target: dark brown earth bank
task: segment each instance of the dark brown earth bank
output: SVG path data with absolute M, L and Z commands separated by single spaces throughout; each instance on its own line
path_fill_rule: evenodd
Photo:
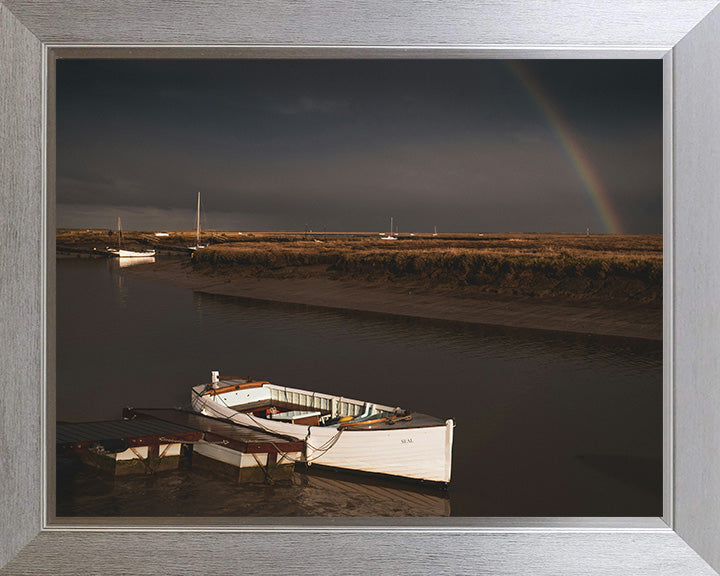
M 292 278 L 262 277 L 228 269 L 214 270 L 183 260 L 172 258 L 122 269 L 124 274 L 185 287 L 197 291 L 246 298 L 437 319 L 513 327 L 662 340 L 662 307 L 653 304 L 597 302 L 483 295 L 472 297 L 452 295 L 448 290 L 432 290 L 412 282 L 385 283 L 314 276 Z

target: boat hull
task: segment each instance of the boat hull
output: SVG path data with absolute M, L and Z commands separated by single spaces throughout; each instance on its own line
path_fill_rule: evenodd
M 194 410 L 209 416 L 231 420 L 238 424 L 262 429 L 269 432 L 305 441 L 306 449 L 303 461 L 310 465 L 316 464 L 336 468 L 395 476 L 422 481 L 445 483 L 450 482 L 454 421 L 448 420 L 438 425 L 413 427 L 407 426 L 394 428 L 382 427 L 375 429 L 341 429 L 331 426 L 310 426 L 266 419 L 233 409 L 219 397 L 201 394 L 202 387 L 197 387 L 192 396 L 192 405 Z
M 146 258 L 150 257 L 155 256 L 155 250 L 145 251 L 132 251 L 119 249 L 108 249 L 108 252 L 112 255 L 122 258 Z

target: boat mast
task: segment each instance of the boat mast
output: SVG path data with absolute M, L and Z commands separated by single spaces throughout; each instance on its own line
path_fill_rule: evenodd
M 393 236 L 393 218 L 391 215 L 390 224 L 390 231 L 389 236 Z
M 196 246 L 200 246 L 200 192 L 198 192 L 197 203 L 197 207 L 196 228 Z
M 118 217 L 118 250 L 122 249 L 121 248 L 122 231 L 121 228 L 121 219 L 122 218 Z

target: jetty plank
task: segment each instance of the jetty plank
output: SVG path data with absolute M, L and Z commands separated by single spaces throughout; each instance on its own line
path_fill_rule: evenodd
M 144 409 L 130 409 L 126 411 L 127 416 L 143 419 L 149 418 L 175 424 L 203 432 L 205 440 L 209 442 L 221 442 L 228 447 L 241 452 L 248 453 L 301 452 L 304 447 L 304 442 L 226 421 L 183 410 L 173 409 Z
M 196 442 L 202 438 L 202 433 L 195 429 L 176 423 L 158 420 L 147 419 L 143 420 L 124 420 L 72 423 L 61 422 L 56 425 L 56 444 L 60 447 L 71 447 L 75 449 L 82 449 L 87 448 L 95 442 L 122 439 L 136 445 L 145 445 L 159 442 L 161 440 L 179 442 Z

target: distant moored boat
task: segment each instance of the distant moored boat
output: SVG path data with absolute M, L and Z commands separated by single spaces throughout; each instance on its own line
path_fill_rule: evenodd
M 380 238 L 382 240 L 397 240 L 397 235 L 394 234 L 393 227 L 393 217 L 391 217 L 390 220 L 390 232 L 386 235 L 381 235 Z
M 144 258 L 153 257 L 155 254 L 155 250 L 137 251 L 127 250 L 122 248 L 122 237 L 121 220 L 118 216 L 118 248 L 107 248 L 107 252 L 111 255 L 123 258 Z
M 200 192 L 198 192 L 197 199 L 197 204 L 196 227 L 196 245 L 188 247 L 190 251 L 194 251 L 200 248 L 204 248 L 207 246 L 200 244 L 201 235 L 200 214 Z

